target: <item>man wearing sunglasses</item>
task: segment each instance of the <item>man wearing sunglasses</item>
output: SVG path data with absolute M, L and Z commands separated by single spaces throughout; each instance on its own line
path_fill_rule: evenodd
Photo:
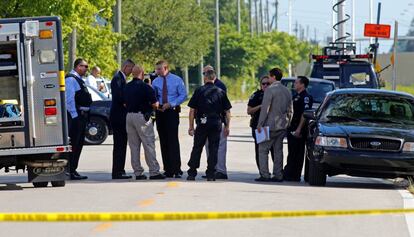
M 78 166 L 80 155 L 83 147 L 85 135 L 85 129 L 88 122 L 90 106 L 92 102 L 91 96 L 82 78 L 88 70 L 88 63 L 83 59 L 80 58 L 75 60 L 74 65 L 74 69 L 65 77 L 66 97 L 66 105 L 68 114 L 69 134 L 72 150 L 69 161 L 69 169 L 70 179 L 77 180 L 87 179 L 87 176 L 80 175 L 76 170 Z
M 258 122 L 260 114 L 261 108 L 262 103 L 265 90 L 271 85 L 269 76 L 265 76 L 261 77 L 260 84 L 260 89 L 253 93 L 248 102 L 247 114 L 251 116 L 250 125 L 250 126 L 252 130 L 252 135 L 254 139 L 255 143 L 255 156 L 256 162 L 258 169 L 260 169 L 259 164 L 259 154 L 258 150 L 259 146 L 257 143 L 255 130 L 257 127 Z M 273 146 L 270 151 L 271 153 L 272 160 L 274 160 Z

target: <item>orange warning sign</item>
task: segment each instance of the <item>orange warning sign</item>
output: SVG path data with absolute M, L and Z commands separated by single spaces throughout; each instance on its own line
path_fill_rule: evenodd
M 366 23 L 364 29 L 364 36 L 369 37 L 388 38 L 390 38 L 391 28 L 391 26 L 389 25 L 377 24 L 370 24 Z

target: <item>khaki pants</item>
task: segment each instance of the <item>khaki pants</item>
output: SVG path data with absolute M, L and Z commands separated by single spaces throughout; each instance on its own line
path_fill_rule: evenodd
M 283 179 L 283 140 L 286 134 L 286 130 L 281 130 L 277 131 L 270 131 L 270 140 L 263 142 L 259 144 L 259 171 L 261 176 L 265 178 L 270 178 L 271 174 L 269 172 L 269 164 L 268 154 L 273 145 L 274 155 L 274 159 L 273 174 L 275 178 L 279 179 Z
M 131 164 L 135 175 L 138 176 L 142 175 L 144 171 L 140 161 L 140 148 L 142 143 L 144 149 L 145 155 L 145 159 L 149 169 L 150 176 L 158 175 L 160 168 L 159 164 L 156 159 L 155 142 L 155 137 L 153 125 L 152 121 L 146 122 L 142 113 L 128 113 L 126 119 L 126 128 L 128 136 L 128 142 L 130 147 L 131 153 Z

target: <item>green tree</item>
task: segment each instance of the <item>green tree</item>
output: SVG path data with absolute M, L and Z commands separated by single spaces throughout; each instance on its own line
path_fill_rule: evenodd
M 160 0 L 156 2 L 149 0 L 126 0 L 123 4 L 123 31 L 128 38 L 123 44 L 125 56 L 137 59 L 144 65 L 151 66 L 159 59 L 165 59 L 175 66 L 182 67 L 196 65 L 200 60 L 201 55 L 205 55 L 209 51 L 213 37 L 213 29 L 207 18 L 201 9 L 194 0 Z
M 115 0 L 19 0 L 1 0 L 0 18 L 21 17 L 46 16 L 60 16 L 62 20 L 62 32 L 64 44 L 65 61 L 68 66 L 68 40 L 70 32 L 76 27 L 78 35 L 77 49 L 76 56 L 85 58 L 91 65 L 99 65 L 103 70 L 103 75 L 110 76 L 117 67 L 115 59 L 115 52 L 114 47 L 122 38 L 119 34 L 112 32 L 112 27 L 110 23 L 104 26 L 98 25 L 95 18 L 97 13 L 105 19 L 112 19 L 112 9 L 115 3 Z

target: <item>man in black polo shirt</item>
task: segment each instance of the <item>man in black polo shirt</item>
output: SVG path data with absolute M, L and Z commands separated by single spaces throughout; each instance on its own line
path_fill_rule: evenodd
M 297 94 L 293 98 L 293 115 L 291 123 L 289 127 L 287 136 L 288 140 L 288 152 L 287 163 L 284 169 L 284 180 L 288 181 L 292 181 L 299 182 L 301 179 L 301 173 L 303 165 L 304 159 L 305 145 L 307 133 L 307 126 L 306 121 L 303 116 L 303 111 L 312 108 L 313 100 L 312 96 L 308 94 L 307 90 L 306 90 L 309 84 L 309 79 L 304 76 L 298 76 L 298 79 L 295 80 L 294 87 Z
M 224 131 L 220 132 L 220 139 L 218 151 L 218 158 L 216 168 L 215 178 L 218 179 L 228 179 L 226 162 L 227 144 L 227 138 L 228 137 L 224 136 Z M 219 78 L 215 77 L 213 81 L 214 85 L 221 89 L 226 93 L 227 93 L 227 88 L 226 86 Z M 204 74 L 208 71 L 214 71 L 214 68 L 210 65 L 208 65 L 203 68 L 203 74 Z M 208 141 L 207 139 L 206 146 L 206 153 L 208 157 Z M 223 130 L 224 130 L 225 124 L 223 122 L 222 129 Z M 225 113 L 221 116 L 225 117 Z M 206 175 L 201 177 L 206 178 Z
M 124 99 L 127 111 L 126 122 L 126 128 L 128 136 L 128 140 L 131 152 L 131 163 L 137 180 L 144 180 L 148 178 L 143 174 L 144 170 L 140 161 L 140 147 L 142 142 L 145 153 L 145 159 L 148 166 L 150 175 L 149 179 L 165 179 L 164 175 L 160 174 L 160 166 L 156 159 L 155 142 L 155 137 L 151 113 L 159 106 L 155 96 L 155 91 L 148 85 L 143 82 L 144 76 L 144 71 L 142 67 L 138 66 L 134 66 L 132 70 L 133 80 L 125 86 Z
M 203 147 L 205 144 L 207 139 L 209 140 L 208 149 L 209 150 L 207 160 L 208 164 L 206 174 L 208 181 L 214 181 L 217 161 L 218 157 L 218 150 L 223 120 L 225 119 L 224 135 L 227 137 L 229 135 L 230 113 L 231 105 L 225 92 L 221 89 L 213 84 L 216 76 L 214 70 L 207 70 L 204 75 L 205 85 L 197 88 L 189 102 L 188 106 L 190 107 L 189 118 L 189 135 L 194 137 L 194 143 L 190 160 L 188 163 L 189 167 L 187 180 L 195 180 L 197 173 L 197 169 L 200 165 L 200 159 Z M 194 118 L 197 124 L 196 130 L 194 130 Z M 221 115 L 225 112 L 225 118 Z

